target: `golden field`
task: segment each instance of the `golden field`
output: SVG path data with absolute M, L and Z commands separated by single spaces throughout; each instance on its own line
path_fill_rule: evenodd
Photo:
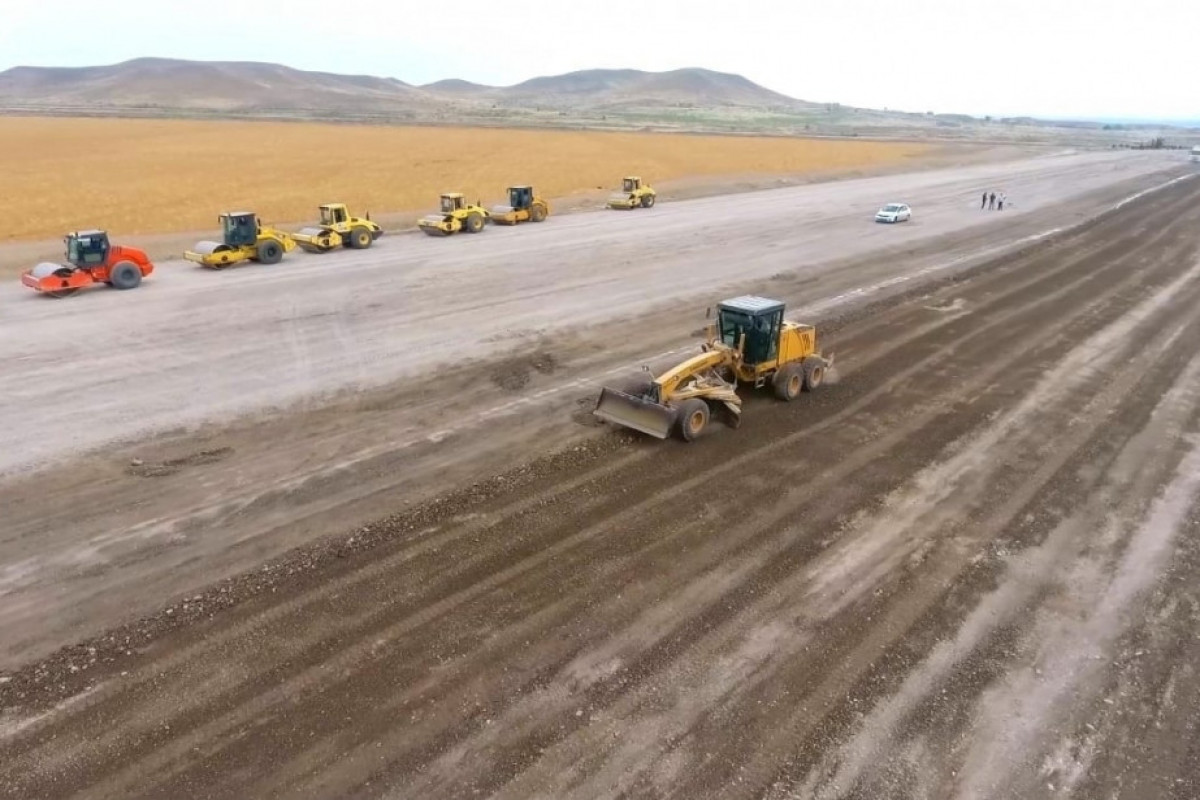
M 786 174 L 877 167 L 923 154 L 928 148 L 922 144 L 768 138 L 538 130 L 361 126 L 297 123 L 0 117 L 0 215 L 25 224 L 6 226 L 0 240 L 47 239 L 73 229 L 99 227 L 123 235 L 203 230 L 215 227 L 215 217 L 221 210 L 254 210 L 268 223 L 312 219 L 320 202 L 346 202 L 355 213 L 383 214 L 436 208 L 438 193 L 458 190 L 489 205 L 502 201 L 507 184 L 532 183 L 545 197 L 558 198 L 617 186 L 624 174 L 640 174 L 653 184 L 691 176 Z

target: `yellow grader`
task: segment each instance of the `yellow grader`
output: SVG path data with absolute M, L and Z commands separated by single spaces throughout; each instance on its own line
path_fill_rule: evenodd
M 597 418 L 665 440 L 673 431 L 684 441 L 694 441 L 706 427 L 713 412 L 722 412 L 731 428 L 741 423 L 741 400 L 736 391 L 740 382 L 759 388 L 770 383 L 777 398 L 792 402 L 802 391 L 813 391 L 820 387 L 834 357 L 821 355 L 816 346 L 816 331 L 813 326 L 784 320 L 785 303 L 756 296 L 743 296 L 720 302 L 716 321 L 708 325 L 707 340 L 701 347 L 701 352 L 654 378 L 646 377 L 623 389 L 603 388 L 593 413 Z
M 370 220 L 369 212 L 365 218 L 360 218 L 350 215 L 346 205 L 341 203 L 332 203 L 319 206 L 320 222 L 291 235 L 301 248 L 309 252 L 324 253 L 339 247 L 358 249 L 366 249 L 383 234 L 382 228 L 376 223 Z
M 611 194 L 607 202 L 608 207 L 616 209 L 649 208 L 655 204 L 656 194 L 654 189 L 637 176 L 628 176 L 623 179 L 622 186 L 622 191 Z
M 493 206 L 489 213 L 492 222 L 511 225 L 526 221 L 541 222 L 545 220 L 550 212 L 550 207 L 547 201 L 534 193 L 533 187 L 527 186 L 514 186 L 508 188 L 509 204 Z
M 440 209 L 438 213 L 425 216 L 418 221 L 418 227 L 428 235 L 435 236 L 448 236 L 463 230 L 472 233 L 476 233 L 482 230 L 490 213 L 479 204 L 468 204 L 461 193 L 446 193 L 441 195 Z
M 247 261 L 255 261 L 266 264 L 275 264 L 282 260 L 284 254 L 296 248 L 296 242 L 289 233 L 271 228 L 264 228 L 254 212 L 230 212 L 219 215 L 218 220 L 222 228 L 223 238 L 221 242 L 201 241 L 193 249 L 184 253 L 184 258 L 211 269 L 220 269 Z

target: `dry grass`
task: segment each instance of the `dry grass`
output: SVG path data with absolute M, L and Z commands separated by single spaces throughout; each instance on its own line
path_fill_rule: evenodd
M 347 126 L 290 123 L 0 117 L 0 171 L 5 191 L 0 194 L 1 218 L 31 220 L 27 226 L 4 228 L 0 241 L 49 238 L 77 228 L 101 227 L 126 235 L 210 229 L 221 210 L 256 210 L 266 223 L 311 219 L 319 202 L 343 201 L 355 212 L 401 212 L 435 207 L 440 191 L 462 191 L 489 204 L 499 201 L 509 183 L 532 183 L 547 197 L 566 197 L 617 185 L 623 174 L 641 174 L 654 184 L 688 176 L 784 174 L 877 167 L 920 155 L 928 149 L 921 144 L 531 130 Z

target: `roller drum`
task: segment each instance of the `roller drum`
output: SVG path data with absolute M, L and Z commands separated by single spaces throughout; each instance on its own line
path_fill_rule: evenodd
M 39 280 L 53 275 L 59 270 L 65 268 L 62 264 L 47 262 L 41 262 L 34 266 L 30 271 L 31 276 Z
M 224 248 L 223 244 L 219 242 L 207 241 L 199 241 L 194 247 L 192 251 L 203 256 L 208 256 L 219 250 Z
M 439 216 L 428 216 L 418 220 L 418 225 L 427 235 L 434 236 L 446 236 L 450 234 L 450 230 L 441 227 L 446 224 L 443 217 Z
M 302 229 L 293 237 L 297 244 L 307 252 L 318 253 L 323 253 L 334 249 L 333 236 L 330 231 L 317 227 L 308 227 Z

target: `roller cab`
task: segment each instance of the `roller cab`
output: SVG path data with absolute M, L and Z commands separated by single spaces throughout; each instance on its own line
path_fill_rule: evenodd
M 623 179 L 621 191 L 611 194 L 607 202 L 608 208 L 619 209 L 650 208 L 656 203 L 656 191 L 638 176 L 628 176 Z
M 296 248 L 296 241 L 289 233 L 271 228 L 264 228 L 254 212 L 239 211 L 220 214 L 218 219 L 222 232 L 221 242 L 201 241 L 183 254 L 185 259 L 210 269 L 220 269 L 252 261 L 267 264 L 275 264 L 282 260 L 284 254 Z
M 306 227 L 291 235 L 298 245 L 307 252 L 324 253 L 342 247 L 354 249 L 367 249 L 384 234 L 381 226 L 371 220 L 369 212 L 362 218 L 351 215 L 344 203 L 331 203 L 319 206 L 320 221 L 314 225 Z

